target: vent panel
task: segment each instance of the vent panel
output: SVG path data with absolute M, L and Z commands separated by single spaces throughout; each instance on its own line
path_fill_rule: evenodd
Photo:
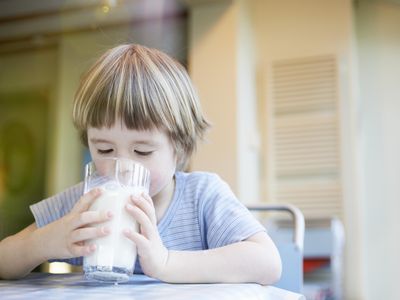
M 342 190 L 340 180 L 340 146 L 338 105 L 337 66 L 335 57 L 330 56 L 312 58 L 281 61 L 272 63 L 271 86 L 271 124 L 270 144 L 273 150 L 270 157 L 273 186 L 271 190 L 272 196 L 277 202 L 291 203 L 299 207 L 308 218 L 341 217 L 342 213 Z

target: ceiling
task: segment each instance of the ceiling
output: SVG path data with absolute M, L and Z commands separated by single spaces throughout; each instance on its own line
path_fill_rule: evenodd
M 186 5 L 177 0 L 65 0 L 0 0 L 0 53 L 14 53 L 15 51 L 48 46 L 55 43 L 58 35 L 121 25 L 125 24 L 186 14 Z

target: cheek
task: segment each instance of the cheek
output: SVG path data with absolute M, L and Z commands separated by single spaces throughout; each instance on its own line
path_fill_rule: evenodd
M 160 164 L 158 167 L 150 169 L 151 178 L 150 191 L 150 196 L 152 197 L 156 195 L 161 191 L 169 184 L 170 184 L 173 177 L 176 169 L 176 165 L 175 164 L 167 165 L 169 166 Z
M 168 184 L 172 177 L 173 176 L 167 176 L 167 174 L 165 174 L 158 172 L 151 172 L 151 181 L 149 195 L 152 197 L 156 195 Z
M 149 194 L 151 198 L 152 197 L 159 193 L 160 189 L 161 190 L 160 186 L 162 186 L 162 182 L 161 178 L 157 176 L 159 174 L 154 174 L 154 171 L 151 175 L 151 181 Z

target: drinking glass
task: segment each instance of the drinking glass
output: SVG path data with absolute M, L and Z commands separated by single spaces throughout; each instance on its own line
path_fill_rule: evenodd
M 88 163 L 85 167 L 85 174 L 84 191 L 85 193 L 94 188 L 101 188 L 102 192 L 89 209 L 95 211 L 111 211 L 113 215 L 112 219 L 106 223 L 94 224 L 95 227 L 106 226 L 112 231 L 107 236 L 87 241 L 95 244 L 96 248 L 95 252 L 88 256 L 84 257 L 83 267 L 86 278 L 107 282 L 121 282 L 128 281 L 134 270 L 137 253 L 135 244 L 123 234 L 124 228 L 138 231 L 138 225 L 131 215 L 126 211 L 125 206 L 128 202 L 131 195 L 136 195 L 149 192 L 150 180 L 150 172 L 142 165 L 132 160 L 123 158 L 102 158 Z

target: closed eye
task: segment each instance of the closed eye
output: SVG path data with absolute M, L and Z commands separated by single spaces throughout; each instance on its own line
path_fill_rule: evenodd
M 112 149 L 106 149 L 102 150 L 104 149 L 99 149 L 96 151 L 100 154 L 108 154 L 112 152 L 114 150 Z
M 135 150 L 135 153 L 141 156 L 148 156 L 154 152 L 152 151 L 141 151 Z

